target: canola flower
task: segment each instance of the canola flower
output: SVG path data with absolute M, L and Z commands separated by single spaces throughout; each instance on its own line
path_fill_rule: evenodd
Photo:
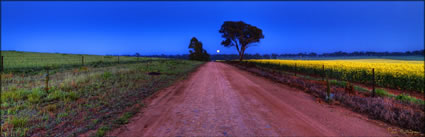
M 369 84 L 371 83 L 372 75 L 372 68 L 374 68 L 375 74 L 375 81 L 378 86 L 400 89 L 401 90 L 411 90 L 423 92 L 424 90 L 424 61 L 409 61 L 386 59 L 367 59 L 345 60 L 283 60 L 261 59 L 255 59 L 246 61 L 256 63 L 263 65 L 268 65 L 283 70 L 290 71 L 294 71 L 296 63 L 296 72 L 315 75 L 323 75 L 323 65 L 327 76 L 343 80 L 347 80 Z

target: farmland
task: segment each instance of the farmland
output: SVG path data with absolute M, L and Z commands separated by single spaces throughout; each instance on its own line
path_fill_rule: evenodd
M 2 55 L 4 60 L 4 73 L 12 72 L 16 73 L 17 72 L 21 72 L 28 73 L 40 71 L 45 69 L 46 67 L 58 69 L 63 69 L 82 66 L 83 65 L 90 65 L 94 66 L 99 65 L 104 65 L 102 66 L 121 63 L 131 63 L 136 61 L 153 60 L 156 58 L 144 58 L 121 56 L 101 56 L 95 55 L 73 54 L 57 54 L 45 53 L 31 52 L 9 51 L 2 51 Z
M 64 136 L 82 133 L 106 124 L 108 126 L 105 122 L 112 121 L 120 115 L 126 112 L 128 107 L 138 104 L 142 106 L 140 100 L 147 97 L 156 91 L 165 87 L 185 77 L 203 63 L 201 62 L 180 60 L 149 58 L 123 57 L 117 57 L 88 55 L 84 55 L 84 64 L 82 64 L 82 55 L 38 53 L 16 52 L 12 52 L 6 51 L 1 53 L 4 58 L 4 71 L 1 76 L 1 132 L 2 136 L 27 136 L 31 135 L 48 136 Z M 114 123 L 123 123 L 122 118 Z
M 372 84 L 372 69 L 374 69 L 375 77 L 375 81 L 378 86 L 411 91 L 422 93 L 424 92 L 424 61 L 418 61 L 393 60 L 389 59 L 359 59 L 357 60 L 248 60 L 248 62 L 258 63 L 260 65 L 265 65 L 279 70 L 283 70 L 324 77 L 325 75 L 331 78 L 335 78 L 346 81 L 357 82 L 367 84 Z
M 216 124 L 235 119 L 233 114 L 227 113 L 227 109 L 237 110 L 240 106 L 228 104 L 242 104 L 246 109 L 240 112 L 244 119 L 256 119 L 261 122 L 268 122 L 285 127 L 288 122 L 296 120 L 310 129 L 323 128 L 328 131 L 311 130 L 310 135 L 339 135 L 348 133 L 354 135 L 367 135 L 376 131 L 363 127 L 365 134 L 360 134 L 350 127 L 345 127 L 339 132 L 330 124 L 322 124 L 326 121 L 316 120 L 316 114 L 308 111 L 319 111 L 321 119 L 337 118 L 332 123 L 343 123 L 348 117 L 325 107 L 320 107 L 318 103 L 293 91 L 303 90 L 319 99 L 327 100 L 326 87 L 321 83 L 323 75 L 329 77 L 334 102 L 375 119 L 403 128 L 403 132 L 418 134 L 423 127 L 420 122 L 424 117 L 423 111 L 419 109 L 425 104 L 422 99 L 412 98 L 409 93 L 423 93 L 423 87 L 417 81 L 423 80 L 423 61 L 414 61 L 379 59 L 339 60 L 248 60 L 244 63 L 233 62 L 228 63 L 249 71 L 245 72 L 237 68 L 226 64 L 213 62 L 207 63 L 195 61 L 140 57 L 106 56 L 66 54 L 57 54 L 7 51 L 1 53 L 4 57 L 4 71 L 1 76 L 1 132 L 2 136 L 70 136 L 88 133 L 98 136 L 108 135 L 109 131 L 119 127 L 124 124 L 132 124 L 152 132 L 142 132 L 137 128 L 117 135 L 131 135 L 135 134 L 156 135 L 161 132 L 165 135 L 176 135 L 180 128 L 201 127 L 203 131 L 209 129 L 197 124 Z M 374 68 L 377 97 L 370 97 L 370 89 L 355 85 L 354 90 L 362 92 L 358 94 L 348 94 L 342 89 L 350 83 L 371 85 L 371 68 Z M 262 108 L 275 113 L 269 117 L 264 117 L 255 114 L 264 112 L 252 108 L 262 102 Z M 394 95 L 384 90 L 388 88 L 400 91 L 406 91 L 407 94 Z M 313 121 L 314 125 L 299 120 L 298 114 Z M 292 132 L 305 133 L 305 128 L 290 127 Z M 252 72 L 273 79 L 269 81 L 247 73 Z M 165 133 L 161 128 L 175 124 L 176 127 Z M 139 115 L 135 115 L 146 106 L 151 110 Z M 374 127 L 382 136 L 387 133 L 380 127 Z M 188 80 L 181 81 L 197 69 L 197 71 Z M 254 128 L 260 124 L 254 122 L 246 124 Z M 211 116 L 209 112 L 220 113 L 220 117 Z M 129 120 L 133 115 L 141 120 L 133 121 Z M 157 113 L 169 111 L 177 113 L 161 113 L 159 120 Z M 297 107 L 297 103 L 305 102 L 305 106 Z M 287 87 L 279 85 L 273 82 L 286 83 Z M 150 95 L 161 89 L 165 89 L 154 96 Z M 141 102 L 150 97 L 155 101 Z M 361 121 L 350 116 L 351 122 Z M 217 128 L 217 135 L 225 134 Z M 210 118 L 216 118 L 216 122 L 207 121 Z M 369 124 L 363 121 L 358 126 Z M 145 121 L 155 123 L 151 126 Z M 206 119 L 197 119 L 199 115 Z M 291 117 L 291 119 L 282 119 L 282 117 Z M 192 122 L 196 118 L 199 123 Z M 189 131 L 185 135 L 193 135 Z M 252 98 L 246 98 L 248 93 Z M 267 121 L 271 117 L 273 122 Z M 190 122 L 182 125 L 182 122 Z

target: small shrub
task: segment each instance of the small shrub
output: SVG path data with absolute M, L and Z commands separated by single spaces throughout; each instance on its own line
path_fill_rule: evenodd
M 61 98 L 65 98 L 67 93 L 60 90 L 54 90 L 53 92 L 49 93 L 49 95 L 47 97 L 48 100 L 56 100 Z
M 11 91 L 16 91 L 18 89 L 16 85 L 12 85 L 14 86 L 10 86 L 9 89 Z
M 17 109 L 18 108 L 15 107 L 7 109 L 7 113 L 8 115 L 12 115 L 16 114 L 17 110 Z
M 26 117 L 9 117 L 8 122 L 13 125 L 14 128 L 21 128 L 26 126 L 28 122 L 28 118 Z
M 395 97 L 396 100 L 399 100 L 403 102 L 412 102 L 418 104 L 424 105 L 425 103 L 423 100 L 414 98 L 415 97 L 412 97 L 407 94 L 403 93 L 404 94 L 400 94 L 396 96 Z
M 49 112 L 53 112 L 56 111 L 57 107 L 57 105 L 55 104 L 50 104 L 46 106 L 45 109 L 46 110 Z
M 47 96 L 47 100 L 51 101 L 52 100 L 57 100 L 59 99 L 63 101 L 68 101 L 75 100 L 79 98 L 79 94 L 78 93 L 74 91 L 70 92 L 66 92 L 59 90 L 55 90 L 53 91 Z
M 96 137 L 101 137 L 105 136 L 106 133 L 109 129 L 110 131 L 110 128 L 105 126 L 104 126 L 100 128 L 99 128 L 96 133 L 95 136 Z
M 110 79 L 108 78 L 112 77 L 112 73 L 107 71 L 105 73 L 104 71 L 104 75 L 103 73 L 101 77 L 105 80 Z
M 64 112 L 60 113 L 56 116 L 59 118 L 63 118 L 68 116 L 68 113 Z
M 80 67 L 80 71 L 88 71 L 88 68 L 86 67 Z
M 72 92 L 68 92 L 67 98 L 72 99 L 70 100 L 75 100 L 79 98 L 79 96 L 77 92 L 73 91 Z
M 129 119 L 132 115 L 133 114 L 126 112 L 128 113 L 125 113 L 119 118 L 114 122 L 117 124 L 127 124 Z
M 18 89 L 20 90 L 12 91 L 3 92 L 1 96 L 1 100 L 3 101 L 10 102 L 14 102 L 25 99 L 27 96 L 27 95 L 31 93 L 30 91 L 22 89 Z
M 389 94 L 386 90 L 378 88 L 379 89 L 375 89 L 375 91 L 376 95 L 382 97 L 389 96 Z
M 357 91 L 364 92 L 366 93 L 371 92 L 367 89 L 359 86 L 354 86 L 354 89 Z
M 10 103 L 3 101 L 2 100 L 1 108 L 8 108 L 10 105 L 11 107 Z
M 404 94 L 400 94 L 396 96 L 396 99 L 404 102 L 412 101 L 412 99 L 409 95 L 402 93 Z
M 47 94 L 44 91 L 38 88 L 34 88 L 36 89 L 33 89 L 31 93 L 28 96 L 28 101 L 31 103 L 37 103 L 41 102 L 42 98 Z
M 329 80 L 330 84 L 333 85 L 340 87 L 346 87 L 347 83 L 348 82 L 343 81 L 333 80 Z

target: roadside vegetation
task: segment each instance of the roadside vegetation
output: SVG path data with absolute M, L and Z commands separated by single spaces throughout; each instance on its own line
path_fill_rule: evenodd
M 399 131 L 403 134 L 412 135 L 423 135 L 425 127 L 424 127 L 423 122 L 425 118 L 424 108 L 425 104 L 423 99 L 416 98 L 404 93 L 402 94 L 395 95 L 382 88 L 376 88 L 375 92 L 377 96 L 373 97 L 370 89 L 341 80 L 334 79 L 329 81 L 328 84 L 321 77 L 311 76 L 302 73 L 302 71 L 298 71 L 298 74 L 295 76 L 293 71 L 286 71 L 277 67 L 271 67 L 274 65 L 266 65 L 253 62 L 239 63 L 236 61 L 228 61 L 226 62 L 239 68 L 253 73 L 291 86 L 303 90 L 308 93 L 311 94 L 319 99 L 334 105 L 341 105 L 360 113 L 365 114 L 371 118 L 383 121 L 392 125 L 398 126 L 405 129 Z
M 66 65 L 73 64 L 62 60 L 66 68 L 57 63 L 57 67 L 49 67 L 50 71 L 47 73 L 45 66 L 41 65 L 36 62 L 27 66 L 18 63 L 5 63 L 12 66 L 5 66 L 5 72 L 1 74 L 1 129 L 1 136 L 62 136 L 77 135 L 99 127 L 112 120 L 119 124 L 126 123 L 133 113 L 126 109 L 135 105 L 143 106 L 140 101 L 162 88 L 166 87 L 178 80 L 183 78 L 200 66 L 204 62 L 182 60 L 162 59 L 142 58 L 138 59 L 128 57 L 128 59 L 120 57 L 120 63 L 116 62 L 99 62 L 95 61 L 84 65 Z M 23 54 L 22 59 L 33 58 L 36 53 L 29 53 L 27 57 L 24 52 L 16 54 Z M 25 72 L 17 71 L 17 69 L 34 67 L 39 69 L 25 70 Z M 56 64 L 56 60 L 45 60 L 46 64 Z M 77 56 L 75 55 L 70 55 L 52 54 L 51 56 Z M 7 58 L 12 58 L 7 56 L 9 54 L 1 54 Z M 48 76 L 48 81 L 46 90 L 46 81 Z M 48 55 L 44 53 L 39 54 Z

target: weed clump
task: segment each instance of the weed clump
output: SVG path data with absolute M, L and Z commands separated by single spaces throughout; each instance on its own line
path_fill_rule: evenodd
M 389 96 L 389 94 L 386 90 L 378 88 L 379 89 L 375 89 L 375 92 L 377 96 L 384 97 Z
M 26 127 L 27 123 L 28 123 L 29 119 L 28 117 L 9 117 L 8 122 L 8 123 L 12 124 L 14 128 L 19 128 Z
M 39 88 L 34 88 L 36 89 L 33 89 L 31 93 L 28 96 L 28 101 L 31 103 L 37 103 L 42 102 L 43 97 L 46 96 L 47 93 Z

